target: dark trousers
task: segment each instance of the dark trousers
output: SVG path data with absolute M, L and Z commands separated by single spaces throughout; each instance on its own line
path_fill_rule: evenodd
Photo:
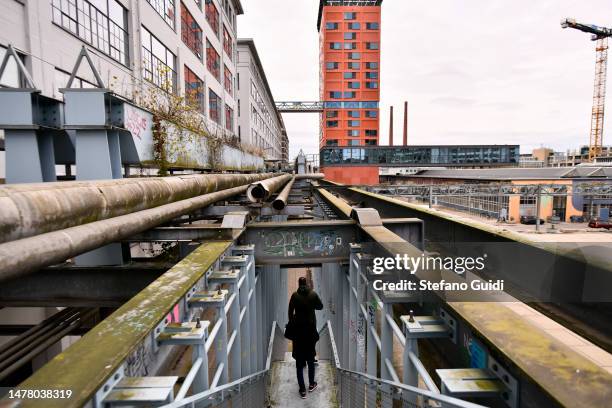
M 299 387 L 301 391 L 306 389 L 304 381 L 303 370 L 307 363 L 308 366 L 308 373 L 309 385 L 314 385 L 315 381 L 315 364 L 314 360 L 310 361 L 302 360 L 296 360 L 297 376 Z

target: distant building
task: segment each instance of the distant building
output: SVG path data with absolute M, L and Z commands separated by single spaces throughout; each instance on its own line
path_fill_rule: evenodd
M 242 142 L 262 150 L 266 159 L 283 161 L 286 165 L 288 161 L 288 140 L 282 117 L 275 106 L 275 102 L 266 77 L 265 72 L 253 39 L 238 39 L 238 60 L 237 64 L 238 72 L 238 136 Z
M 394 184 L 472 184 L 476 183 L 497 185 L 502 184 L 529 185 L 538 184 L 567 186 L 571 192 L 572 187 L 584 183 L 603 182 L 612 183 L 612 167 L 587 165 L 570 168 L 499 168 L 477 169 L 434 169 L 424 170 L 416 174 L 392 177 L 387 180 Z M 500 212 L 502 208 L 506 208 L 511 221 L 518 222 L 523 215 L 536 215 L 536 201 L 535 197 L 514 196 L 458 197 L 437 197 L 438 204 L 455 208 L 469 210 L 481 210 L 494 217 Z M 596 216 L 601 208 L 612 208 L 612 201 L 609 197 L 595 198 L 580 195 L 552 196 L 541 195 L 540 218 L 545 219 L 553 214 L 560 217 L 564 221 L 570 221 L 571 216 Z
M 326 169 L 324 174 L 335 176 L 334 180 L 339 179 L 348 184 L 379 184 L 379 179 L 384 179 L 384 174 L 395 174 L 405 172 L 407 168 L 439 167 L 452 168 L 456 167 L 467 168 L 514 167 L 519 164 L 519 145 L 429 145 L 427 146 L 374 146 L 354 147 L 328 147 L 321 150 L 320 167 Z M 363 171 L 363 167 L 371 167 L 377 168 L 376 181 L 368 173 Z M 381 176 L 379 178 L 379 169 L 387 168 L 391 170 L 380 171 Z
M 320 0 L 317 27 L 320 39 L 320 99 L 325 104 L 320 127 L 320 148 L 341 147 L 375 146 L 379 144 L 380 59 L 381 19 L 381 8 L 382 0 Z M 374 184 L 378 182 L 378 166 L 361 164 L 359 171 L 321 166 L 328 179 L 349 184 Z

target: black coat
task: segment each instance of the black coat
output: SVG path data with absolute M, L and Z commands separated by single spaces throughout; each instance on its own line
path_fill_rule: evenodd
M 295 360 L 314 360 L 316 354 L 315 345 L 319 338 L 317 330 L 315 310 L 323 310 L 323 305 L 317 293 L 310 289 L 306 288 L 299 288 L 291 297 L 288 310 L 289 314 L 289 320 L 294 322 L 295 332 L 295 340 L 293 340 L 293 348 L 292 355 Z

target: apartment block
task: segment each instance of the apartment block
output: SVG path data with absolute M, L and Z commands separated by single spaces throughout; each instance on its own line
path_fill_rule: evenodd
M 288 162 L 288 140 L 282 117 L 276 108 L 273 96 L 253 39 L 238 39 L 238 60 L 237 64 L 238 76 L 238 136 L 242 142 L 262 150 L 266 160 Z
M 380 63 L 381 31 L 381 0 L 359 1 L 348 1 L 321 0 L 317 27 L 319 32 L 320 44 L 320 99 L 325 104 L 320 126 L 320 148 L 352 146 L 377 146 L 379 142 Z M 362 169 L 357 173 L 338 168 L 322 170 L 330 177 L 337 181 L 368 184 L 377 182 L 379 168 L 370 166 Z

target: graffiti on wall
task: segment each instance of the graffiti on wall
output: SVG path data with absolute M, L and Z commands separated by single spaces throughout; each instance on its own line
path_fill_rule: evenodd
M 334 230 L 308 231 L 289 231 L 285 229 L 267 232 L 263 236 L 263 242 L 264 254 L 268 256 L 281 257 L 333 256 L 340 256 L 345 255 L 343 249 L 346 245 L 338 234 Z

